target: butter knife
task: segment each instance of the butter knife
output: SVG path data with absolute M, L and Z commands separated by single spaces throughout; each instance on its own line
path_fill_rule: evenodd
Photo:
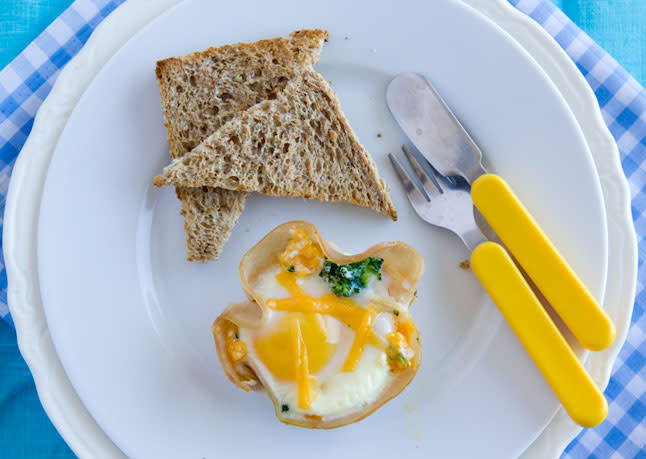
M 614 324 L 511 189 L 501 177 L 487 172 L 481 164 L 481 151 L 438 93 L 422 75 L 415 73 L 403 73 L 394 78 L 388 86 L 386 94 L 387 105 L 401 128 L 424 157 L 444 176 L 462 176 L 471 186 L 471 194 L 476 207 L 580 343 L 590 350 L 601 350 L 612 344 L 616 333 Z

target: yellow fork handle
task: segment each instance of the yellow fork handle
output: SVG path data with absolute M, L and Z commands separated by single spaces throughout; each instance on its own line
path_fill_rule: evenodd
M 607 415 L 608 407 L 606 400 L 538 300 L 509 255 L 500 245 L 492 242 L 485 242 L 478 246 L 471 255 L 471 265 L 474 272 L 533 360 L 573 420 L 584 427 L 592 427 L 601 423 Z
M 472 184 L 471 194 L 475 205 L 517 261 L 581 344 L 586 348 L 597 351 L 604 349 L 613 342 L 616 332 L 614 324 L 545 234 L 507 184 L 501 177 L 491 174 L 484 174 Z

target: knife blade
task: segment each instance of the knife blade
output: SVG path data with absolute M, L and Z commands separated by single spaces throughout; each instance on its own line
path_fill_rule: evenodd
M 433 166 L 444 176 L 461 176 L 471 183 L 478 177 L 486 172 L 481 163 L 481 151 L 464 128 L 454 116 L 442 98 L 422 75 L 414 73 L 405 73 L 394 78 L 387 87 L 386 96 L 387 105 L 401 128 L 415 146 Z

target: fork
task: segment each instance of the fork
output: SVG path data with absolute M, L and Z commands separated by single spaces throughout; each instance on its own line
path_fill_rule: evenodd
M 413 208 L 420 218 L 432 225 L 450 230 L 458 236 L 471 252 L 471 267 L 484 288 L 490 296 L 573 420 L 584 427 L 592 427 L 601 423 L 606 416 L 608 408 L 606 400 L 543 307 L 537 297 L 508 253 L 500 244 L 488 240 L 478 226 L 475 219 L 473 202 L 469 190 L 459 186 L 453 181 L 437 172 L 426 160 L 419 156 L 431 174 L 426 173 L 416 158 L 406 146 L 401 146 L 412 170 L 419 181 L 421 189 L 414 183 L 394 155 L 389 153 L 389 158 Z

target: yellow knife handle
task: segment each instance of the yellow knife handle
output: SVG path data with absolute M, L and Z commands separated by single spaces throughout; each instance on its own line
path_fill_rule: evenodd
M 478 246 L 471 255 L 471 265 L 474 272 L 533 360 L 573 420 L 584 427 L 592 427 L 601 423 L 607 415 L 608 406 L 605 398 L 580 362 L 535 295 L 507 252 L 498 243 L 486 242 Z
M 616 332 L 614 323 L 590 293 L 579 278 L 538 225 L 505 181 L 497 175 L 486 174 L 479 177 L 472 185 L 471 192 L 474 204 L 527 274 L 581 344 L 586 348 L 597 351 L 604 349 L 613 342 Z

